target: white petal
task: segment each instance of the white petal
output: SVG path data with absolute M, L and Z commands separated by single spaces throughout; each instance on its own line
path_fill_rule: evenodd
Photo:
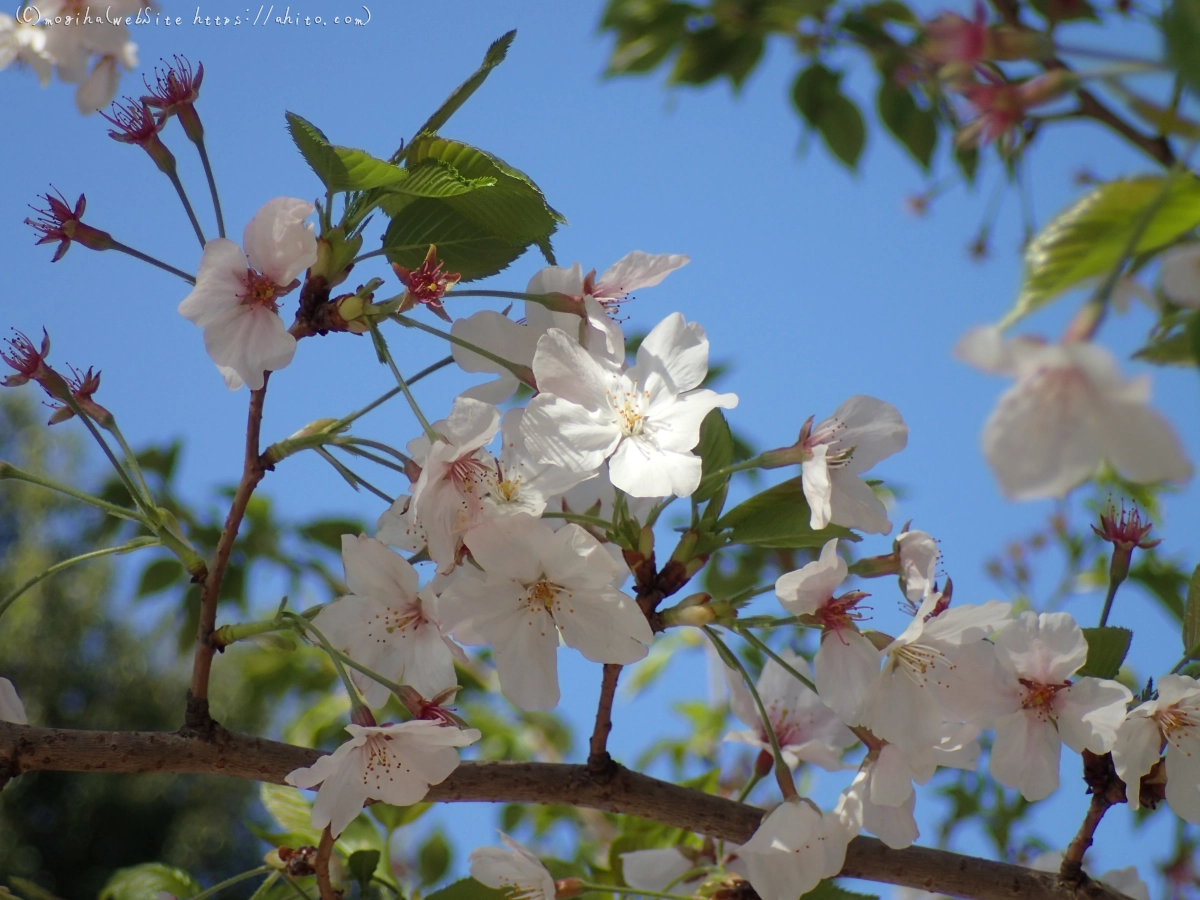
M 563 398 L 550 394 L 539 394 L 530 401 L 521 425 L 521 431 L 530 454 L 537 462 L 555 465 L 576 472 L 590 474 L 596 471 L 600 465 L 616 448 L 622 437 L 620 428 L 611 416 L 591 410 Z
M 1083 632 L 1069 613 L 1044 613 L 1040 615 L 1026 609 L 1017 618 L 997 631 L 993 637 L 997 658 L 1004 667 L 1020 677 L 1042 684 L 1061 684 L 1086 662 L 1088 647 Z
M 637 367 L 642 370 L 658 370 L 666 376 L 676 394 L 691 390 L 702 383 L 708 372 L 709 343 L 703 328 L 696 323 L 687 323 L 682 314 L 677 312 L 667 317 L 654 327 L 639 347 L 637 354 Z
M 648 441 L 635 438 L 626 438 L 619 443 L 609 462 L 610 478 L 614 486 L 635 497 L 690 496 L 698 487 L 702 474 L 702 460 L 693 454 L 659 450 Z
M 886 507 L 870 486 L 845 468 L 829 470 L 830 485 L 829 498 L 830 513 L 829 520 L 834 524 L 876 534 L 888 534 L 893 526 L 887 516 Z
M 1061 742 L 1054 724 L 1030 711 L 1022 710 L 1001 718 L 996 724 L 989 769 L 993 777 L 1003 785 L 1020 790 L 1027 801 L 1043 800 L 1059 787 L 1059 761 L 1061 753 Z
M 639 250 L 634 250 L 608 268 L 596 281 L 597 294 L 619 298 L 634 290 L 657 285 L 669 274 L 687 264 L 691 260 L 688 256 L 680 254 L 648 254 Z
M 955 357 L 983 371 L 994 374 L 1015 375 L 1016 366 L 1011 350 L 1011 342 L 1004 339 L 1001 331 L 993 325 L 976 327 L 965 334 L 956 345 L 953 352 Z
M 830 523 L 832 514 L 831 499 L 832 489 L 828 464 L 826 460 L 828 445 L 818 444 L 812 449 L 813 457 L 802 462 L 802 489 L 810 508 L 810 528 L 817 530 L 823 529 Z
M 25 708 L 12 683 L 6 678 L 0 677 L 0 720 L 26 726 L 28 722 Z
M 814 661 L 814 681 L 821 699 L 846 724 L 857 724 L 872 682 L 879 673 L 880 652 L 861 634 L 848 630 L 824 633 Z
M 1056 714 L 1059 733 L 1063 742 L 1077 753 L 1087 749 L 1096 754 L 1105 754 L 1113 748 L 1118 730 L 1125 718 L 1127 704 L 1132 698 L 1131 691 L 1115 681 L 1090 677 L 1083 677 L 1056 695 L 1053 705 Z
M 536 612 L 526 603 L 527 612 L 520 618 L 512 621 L 509 633 L 495 637 L 496 665 L 502 691 L 509 700 L 523 710 L 549 710 L 557 705 L 560 697 L 557 669 L 558 632 L 552 617 L 546 611 Z
M 201 257 L 196 283 L 191 292 L 179 305 L 178 312 L 198 326 L 202 328 L 214 323 L 226 320 L 240 309 L 242 302 L 238 295 L 245 292 L 248 262 L 240 247 L 232 241 L 224 238 L 216 238 L 207 242 Z
M 1118 730 L 1116 740 L 1111 752 L 1117 775 L 1126 784 L 1126 797 L 1131 809 L 1140 808 L 1140 781 L 1160 758 L 1162 736 L 1156 723 L 1144 713 L 1140 715 L 1136 709 L 1129 714 Z
M 588 659 L 594 662 L 626 665 L 645 658 L 653 635 L 643 613 L 634 600 L 612 589 L 599 594 L 572 591 L 567 597 L 563 591 L 555 599 L 553 615 L 566 645 L 578 650 Z
M 814 436 L 826 430 L 833 431 L 832 454 L 852 450 L 852 454 L 843 467 L 846 472 L 860 474 L 870 469 L 880 461 L 904 449 L 907 444 L 908 428 L 898 410 L 891 404 L 866 395 L 855 395 L 843 402 L 830 417 L 813 429 Z
M 207 326 L 204 331 L 205 346 L 210 356 L 217 365 L 232 368 L 251 390 L 260 390 L 264 383 L 264 372 L 282 370 L 292 361 L 296 348 L 296 342 L 277 313 L 263 307 L 242 306 L 240 313 L 224 321 Z
M 317 244 L 313 226 L 304 224 L 304 220 L 314 212 L 314 206 L 306 201 L 294 198 L 277 197 L 264 204 L 246 226 L 243 237 L 243 245 L 251 265 L 278 285 L 286 287 L 317 260 Z
M 117 93 L 119 82 L 119 75 L 116 58 L 112 56 L 104 56 L 95 66 L 90 74 L 77 88 L 75 97 L 78 110 L 81 114 L 86 115 L 103 109 L 112 103 Z
M 592 411 L 609 409 L 608 392 L 612 386 L 612 380 L 616 373 L 615 368 L 603 366 L 583 348 L 571 335 L 561 329 L 553 328 L 539 338 L 533 362 L 533 368 L 539 392 L 552 394 Z
M 811 615 L 828 602 L 847 575 L 847 565 L 837 552 L 837 538 L 826 541 L 818 559 L 805 565 L 801 569 L 786 573 L 778 578 L 775 585 L 775 591 L 782 605 L 793 615 Z
M 1174 813 L 1184 820 L 1193 824 L 1200 824 L 1200 759 L 1193 744 L 1190 755 L 1186 755 L 1169 746 L 1166 758 L 1166 772 L 1167 782 L 1165 792 L 1167 801 Z
M 655 891 L 664 891 L 682 876 L 696 866 L 677 849 L 673 848 L 638 850 L 620 854 L 625 883 L 632 887 Z
M 1110 401 L 1102 407 L 1106 456 L 1123 477 L 1138 483 L 1151 483 L 1161 481 L 1184 482 L 1191 477 L 1192 467 L 1185 455 L 1177 437 L 1167 420 L 1154 410 L 1141 403 Z

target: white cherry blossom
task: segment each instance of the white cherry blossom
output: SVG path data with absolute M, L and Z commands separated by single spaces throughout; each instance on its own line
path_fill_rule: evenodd
M 956 356 L 984 371 L 1016 377 L 1016 384 L 1002 395 L 983 430 L 983 451 L 1005 495 L 1015 500 L 1062 496 L 1091 476 L 1105 459 L 1126 479 L 1140 483 L 1187 481 L 1193 469 L 1169 423 L 1149 406 L 1150 382 L 1148 375 L 1125 380 L 1108 350 L 1091 342 L 1048 344 L 1026 337 L 1004 339 L 994 326 L 969 331 L 955 348 Z
M 701 475 L 701 460 L 691 452 L 698 442 L 701 422 L 714 407 L 735 408 L 738 397 L 699 388 L 708 370 L 708 341 L 703 329 L 676 312 L 659 323 L 639 346 L 636 365 L 624 370 L 618 364 L 595 359 L 562 329 L 552 329 L 540 339 L 533 367 L 540 393 L 529 403 L 521 428 L 533 459 L 589 475 L 608 459 L 612 485 L 635 497 L 688 496 L 697 488 Z
M 506 834 L 501 832 L 500 836 L 504 847 L 483 847 L 473 850 L 468 859 L 470 875 L 476 880 L 489 887 L 509 892 L 511 900 L 554 900 L 556 893 L 554 878 L 536 856 Z
M 791 798 L 783 802 L 770 813 L 739 852 L 739 856 L 745 863 L 749 881 L 762 900 L 793 900 L 813 889 L 822 878 L 834 877 L 843 867 L 847 845 L 854 835 L 836 814 L 819 812 L 807 802 L 798 798 Z
M 0 721 L 10 722 L 16 724 L 27 725 L 28 721 L 25 708 L 12 683 L 9 679 L 0 676 Z
M 594 477 L 545 463 L 536 462 L 526 446 L 520 426 L 525 410 L 518 408 L 507 411 L 501 421 L 501 436 L 502 446 L 496 467 L 496 477 L 489 490 L 483 514 L 490 518 L 523 513 L 538 517 L 546 509 L 548 499 L 562 494 L 581 482 Z
M 1088 648 L 1083 632 L 1068 613 L 1036 613 L 1027 610 L 992 636 L 1001 679 L 992 689 L 977 696 L 978 705 L 993 708 L 995 735 L 990 761 L 991 775 L 1003 785 L 1018 789 L 1028 801 L 1043 799 L 1058 788 L 1061 743 L 1080 753 L 1085 749 L 1101 755 L 1112 750 L 1132 693 L 1115 681 L 1084 676 L 1073 683 L 1068 680 L 1086 661 Z
M 45 53 L 46 29 L 18 21 L 9 15 L 0 13 L 0 71 L 14 64 L 20 66 L 27 65 L 34 71 L 43 87 L 47 87 L 51 79 L 53 60 Z
M 831 772 L 843 769 L 842 753 L 857 742 L 857 738 L 817 696 L 773 659 L 768 659 L 757 684 L 757 691 L 766 709 L 771 726 L 780 746 L 785 762 L 793 769 L 803 760 Z M 750 729 L 730 732 L 723 740 L 748 744 L 770 754 L 771 744 L 755 703 L 739 673 L 724 666 L 725 679 L 729 690 L 732 713 Z M 803 675 L 809 676 L 808 663 L 789 649 L 779 653 L 782 659 Z
M 775 587 L 776 594 L 784 608 L 791 614 L 812 616 L 823 629 L 820 646 L 814 659 L 814 682 L 821 700 L 846 724 L 858 724 L 871 684 L 879 672 L 880 654 L 873 644 L 859 632 L 854 623 L 864 617 L 855 607 L 866 595 L 859 591 L 852 591 L 835 598 L 834 593 L 847 575 L 847 564 L 837 552 L 837 538 L 825 544 L 818 559 L 778 578 Z
M 629 664 L 644 657 L 653 635 L 638 605 L 615 587 L 629 575 L 600 542 L 577 525 L 569 524 L 556 531 L 543 521 L 523 514 L 484 522 L 466 534 L 465 544 L 482 573 L 463 567 L 439 597 L 443 624 L 459 642 L 470 645 L 493 645 L 501 689 L 512 702 L 523 709 L 552 709 L 559 701 L 557 654 L 560 639 L 595 663 Z
M 894 849 L 903 849 L 911 845 L 920 834 L 914 815 L 916 795 L 911 783 L 911 774 L 898 750 L 885 747 L 878 758 L 862 767 L 849 787 L 843 791 L 835 811 L 848 833 L 856 834 L 859 830 L 865 830 L 875 835 L 888 846 Z
M 895 543 L 899 558 L 901 585 L 906 597 L 911 604 L 919 606 L 929 592 L 933 590 L 940 553 L 936 540 L 926 533 L 918 530 L 908 530 L 897 536 Z
M 60 17 L 62 21 L 44 26 L 43 53 L 53 62 L 58 76 L 62 81 L 79 85 L 76 92 L 76 104 L 80 112 L 86 115 L 108 106 L 116 96 L 121 68 L 129 70 L 137 66 L 137 45 L 131 41 L 129 27 L 120 19 L 125 15 L 134 14 L 145 7 L 140 0 L 120 0 L 108 5 L 104 11 L 81 17 L 79 5 L 71 0 L 46 0 L 35 5 L 42 21 L 49 22 Z
M 389 508 L 378 519 L 376 525 L 376 535 L 377 539 L 390 546 L 413 553 L 419 552 L 427 549 L 428 539 L 426 532 L 417 519 L 412 508 L 411 494 L 399 495 Z
M 427 720 L 412 720 L 403 723 L 380 726 L 347 725 L 346 729 L 353 737 L 330 754 L 319 758 L 312 766 L 295 770 L 286 777 L 287 783 L 300 788 L 320 787 L 312 810 L 311 823 L 317 830 L 329 826 L 335 838 L 357 817 L 366 801 L 372 799 L 399 806 L 409 806 L 423 800 L 431 784 L 440 784 L 458 767 L 460 760 L 456 748 L 470 745 L 482 736 L 477 729 L 459 729 Z
M 1158 761 L 1164 745 L 1166 750 L 1166 800 L 1174 812 L 1187 821 L 1200 825 L 1200 683 L 1193 677 L 1170 674 L 1161 677 L 1157 682 L 1158 698 L 1141 704 L 1128 713 L 1117 734 L 1112 754 L 1117 774 L 1126 785 L 1126 796 L 1132 810 L 1140 806 L 1140 781 Z
M 872 533 L 887 534 L 892 528 L 883 503 L 859 476 L 884 459 L 902 450 L 907 444 L 908 428 L 898 410 L 890 404 L 865 395 L 856 395 L 843 402 L 833 414 L 815 427 L 806 426 L 801 435 L 803 491 L 811 509 L 810 525 L 814 530 L 823 528 L 831 523 Z
M 418 575 L 411 565 L 378 540 L 363 536 L 343 535 L 342 554 L 349 594 L 324 607 L 314 620 L 314 625 L 329 639 L 333 646 L 363 665 L 389 679 L 410 686 L 427 699 L 457 685 L 454 657 L 466 660 L 461 650 L 442 634 L 436 615 L 436 598 L 429 592 L 418 592 Z M 369 707 L 381 708 L 391 696 L 387 688 L 354 669 L 350 675 Z
M 194 289 L 179 305 L 179 313 L 204 330 L 205 347 L 232 389 L 246 383 L 253 391 L 263 388 L 265 372 L 287 367 L 294 355 L 296 343 L 278 313 L 277 299 L 294 288 L 297 277 L 316 261 L 317 247 L 313 226 L 303 223 L 315 208 L 305 201 L 291 198 L 275 198 L 264 205 L 247 225 L 242 239 L 245 252 L 229 239 L 215 238 L 205 245 Z

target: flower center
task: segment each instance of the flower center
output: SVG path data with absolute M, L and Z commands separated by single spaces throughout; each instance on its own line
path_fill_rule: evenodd
M 941 651 L 927 645 L 911 644 L 896 648 L 891 654 L 894 661 L 913 682 L 923 687 L 930 678 L 929 673 L 932 668 L 939 663 L 949 668 L 953 668 L 948 659 Z
M 1177 706 L 1172 706 L 1157 713 L 1156 717 L 1167 742 L 1179 749 L 1183 752 L 1182 743 L 1188 737 L 1195 736 L 1200 728 L 1200 720 L 1194 714 L 1197 710 L 1190 710 Z
M 386 613 L 376 613 L 373 618 L 389 634 L 399 631 L 403 632 L 408 629 L 418 627 L 426 621 L 419 605 L 412 605 L 402 608 L 387 607 Z
M 492 473 L 486 462 L 473 456 L 467 456 L 455 460 L 449 467 L 449 479 L 459 492 L 468 495 L 474 494 L 479 486 L 486 484 L 491 480 Z
M 262 306 L 273 312 L 278 312 L 277 298 L 283 294 L 271 278 L 252 269 L 247 269 L 244 292 L 238 296 L 245 304 Z
M 823 628 L 837 632 L 846 628 L 855 628 L 853 623 L 865 619 L 866 615 L 855 606 L 869 595 L 861 591 L 851 591 L 837 598 L 832 598 L 817 610 L 815 615 Z
M 1071 683 L 1049 684 L 1035 682 L 1025 679 L 1018 679 L 1027 692 L 1022 704 L 1022 708 L 1032 710 L 1044 721 L 1055 716 L 1053 706 L 1057 692 L 1069 687 Z
M 649 392 L 639 391 L 637 383 L 633 382 L 631 389 L 621 390 L 617 389 L 605 391 L 610 403 L 618 418 L 623 436 L 635 436 L 640 435 L 645 431 L 646 418 L 641 409 L 641 403 L 643 399 L 649 400 Z
M 532 605 L 542 605 L 547 612 L 552 612 L 557 596 L 563 589 L 559 586 L 549 581 L 543 577 L 528 587 L 527 600 Z

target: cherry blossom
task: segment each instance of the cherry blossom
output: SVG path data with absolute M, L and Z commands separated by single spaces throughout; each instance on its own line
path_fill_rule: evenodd
M 483 447 L 492 440 L 499 426 L 499 413 L 493 406 L 468 398 L 458 397 L 449 417 L 434 424 L 434 429 L 442 437 L 430 444 L 424 456 L 414 453 L 422 468 L 420 476 L 413 486 L 410 510 L 426 534 L 430 556 L 438 564 L 439 572 L 448 573 L 456 566 L 463 535 L 484 518 L 484 503 L 496 478 L 495 460 Z M 409 452 L 420 445 L 412 443 Z
M 422 800 L 431 785 L 443 782 L 459 765 L 459 756 L 455 748 L 471 745 L 482 736 L 478 729 L 461 729 L 419 719 L 396 724 L 373 726 L 347 725 L 346 729 L 353 737 L 331 754 L 318 759 L 312 766 L 295 770 L 286 776 L 287 783 L 300 788 L 320 787 L 312 810 L 311 823 L 317 830 L 328 826 L 336 838 L 361 811 L 365 801 L 372 799 L 399 806 L 409 806 Z
M 1126 795 L 1131 808 L 1136 809 L 1140 806 L 1140 781 L 1158 761 L 1164 745 L 1166 749 L 1166 779 L 1165 797 L 1172 810 L 1182 818 L 1195 824 L 1200 824 L 1200 683 L 1193 677 L 1169 674 L 1161 677 L 1157 683 L 1158 698 L 1141 704 L 1132 710 L 1121 725 L 1112 752 L 1117 774 L 1127 784 Z
M 887 534 L 892 527 L 883 504 L 868 485 L 858 477 L 882 460 L 902 450 L 907 444 L 908 428 L 898 410 L 890 404 L 865 395 L 856 395 L 843 402 L 831 416 L 813 428 L 810 421 L 801 432 L 799 446 L 802 456 L 802 487 L 811 510 L 810 526 L 818 531 L 831 523 L 872 533 Z
M 821 699 L 844 723 L 857 724 L 871 684 L 879 670 L 880 654 L 873 644 L 859 632 L 855 623 L 864 616 L 855 606 L 867 595 L 860 591 L 851 591 L 836 598 L 833 593 L 847 576 L 847 563 L 837 554 L 837 538 L 825 544 L 818 559 L 797 570 L 780 576 L 775 585 L 776 594 L 784 608 L 793 615 L 811 616 L 823 629 L 820 646 L 814 659 L 814 682 Z
M 863 829 L 877 836 L 888 846 L 894 849 L 903 849 L 911 845 L 920 834 L 914 815 L 916 797 L 912 785 L 912 775 L 898 749 L 885 746 L 877 758 L 867 763 L 862 767 L 849 787 L 843 791 L 835 810 L 845 829 L 852 835 Z
M 793 900 L 813 889 L 821 879 L 835 876 L 844 865 L 846 848 L 854 834 L 846 828 L 839 816 L 831 813 L 822 814 L 806 801 L 794 797 L 783 802 L 770 813 L 739 852 L 746 865 L 749 881 L 762 900 Z
M 129 27 L 120 20 L 123 15 L 137 13 L 143 6 L 140 0 L 117 0 L 108 6 L 103 14 L 94 13 L 89 17 L 81 16 L 87 9 L 87 4 L 72 0 L 47 0 L 36 5 L 42 21 L 48 22 L 61 17 L 63 21 L 45 26 L 44 53 L 53 62 L 59 78 L 64 82 L 77 84 L 76 103 L 80 112 L 86 115 L 108 106 L 116 96 L 121 68 L 131 70 L 137 66 L 137 45 L 131 41 Z M 94 56 L 99 59 L 91 66 Z
M 277 299 L 294 289 L 297 277 L 317 260 L 317 246 L 313 227 L 303 223 L 315 208 L 303 200 L 282 197 L 266 202 L 246 227 L 243 237 L 244 254 L 235 242 L 224 238 L 211 239 L 205 246 L 194 289 L 179 305 L 179 313 L 204 330 L 205 347 L 233 390 L 245 383 L 254 391 L 263 388 L 264 372 L 284 368 L 291 362 L 297 344 L 279 316 Z
M 928 592 L 933 590 L 940 553 L 936 540 L 926 533 L 918 530 L 907 530 L 896 537 L 895 546 L 899 561 L 901 586 L 909 603 L 919 606 Z
M 501 689 L 512 702 L 524 709 L 551 709 L 559 702 L 557 655 L 559 639 L 595 663 L 629 664 L 644 657 L 653 635 L 638 604 L 615 588 L 629 573 L 593 536 L 574 523 L 555 531 L 545 522 L 523 514 L 482 523 L 466 534 L 465 543 L 482 574 L 462 567 L 440 597 L 442 622 L 458 641 L 470 645 L 493 645 Z
M 45 53 L 46 29 L 18 21 L 11 16 L 0 13 L 0 71 L 13 64 L 29 66 L 37 75 L 42 86 L 48 86 L 51 78 L 53 60 Z
M 418 592 L 418 575 L 411 565 L 378 540 L 363 536 L 343 535 L 342 554 L 349 594 L 324 607 L 313 622 L 334 646 L 368 668 L 389 679 L 411 686 L 427 699 L 457 685 L 453 657 L 465 658 L 461 650 L 442 634 L 436 616 L 436 597 Z M 369 707 L 382 707 L 391 695 L 384 686 L 355 670 L 350 675 Z
M 504 848 L 491 846 L 474 849 L 468 859 L 471 877 L 489 887 L 506 891 L 511 900 L 554 900 L 556 893 L 555 880 L 538 858 L 502 831 L 500 835 Z
M 9 722 L 22 725 L 28 725 L 28 720 L 24 706 L 11 681 L 4 677 L 0 677 L 0 721 Z
M 768 659 L 757 684 L 757 690 L 766 709 L 770 723 L 789 767 L 794 768 L 803 760 L 829 771 L 844 769 L 841 759 L 843 752 L 857 742 L 857 738 L 817 696 L 773 659 Z M 770 754 L 771 744 L 755 703 L 739 674 L 725 667 L 725 679 L 729 690 L 732 713 L 751 730 L 729 732 L 724 740 L 748 744 Z M 802 675 L 808 676 L 808 663 L 791 650 L 784 650 L 779 656 Z
M 1085 676 L 1072 683 L 1068 679 L 1086 662 L 1088 647 L 1084 634 L 1069 613 L 1036 613 L 1027 610 L 992 636 L 997 665 L 994 685 L 980 690 L 975 699 L 981 708 L 988 707 L 994 716 L 995 738 L 990 760 L 990 773 L 1001 784 L 1018 789 L 1028 801 L 1043 799 L 1058 788 L 1061 744 L 1065 743 L 1073 750 L 1105 754 L 1112 749 L 1132 695 L 1128 689 L 1114 681 Z
M 957 345 L 956 356 L 984 371 L 1013 376 L 1018 382 L 1001 397 L 985 426 L 982 441 L 985 455 L 1006 496 L 1013 499 L 1060 497 L 1091 476 L 1103 459 L 1112 464 L 1122 476 L 1134 482 L 1187 481 L 1192 468 L 1168 422 L 1148 405 L 1151 386 L 1147 375 L 1125 381 L 1107 350 L 1090 342 L 1046 344 L 1024 336 L 1005 340 L 993 326 L 970 331 Z
M 540 340 L 533 367 L 540 393 L 529 403 L 521 428 L 533 459 L 590 475 L 608 458 L 612 485 L 635 497 L 688 496 L 697 488 L 701 475 L 701 460 L 691 452 L 698 442 L 701 422 L 714 407 L 735 408 L 738 397 L 699 388 L 708 370 L 708 341 L 703 329 L 676 312 L 659 323 L 639 346 L 636 365 L 622 371 L 619 365 L 595 359 L 564 331 L 552 327 Z
M 647 849 L 621 853 L 622 869 L 625 883 L 634 888 L 662 892 L 677 888 L 676 893 L 691 893 L 704 879 L 703 872 L 685 881 L 679 880 L 687 873 L 698 867 L 698 863 L 685 854 L 680 846 L 661 849 Z
M 485 517 L 496 517 L 523 513 L 538 517 L 545 510 L 549 499 L 562 494 L 581 482 L 598 476 L 584 474 L 534 460 L 526 445 L 520 428 L 525 410 L 518 408 L 507 411 L 501 421 L 501 451 L 496 463 L 496 476 L 489 490 L 484 510 Z

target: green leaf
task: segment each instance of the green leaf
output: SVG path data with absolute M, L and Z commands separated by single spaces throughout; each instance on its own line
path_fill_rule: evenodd
M 669 80 L 676 84 L 701 85 L 721 76 L 727 76 L 735 88 L 739 88 L 757 64 L 763 53 L 764 37 L 752 30 L 733 29 L 725 25 L 717 25 L 686 33 L 683 38 L 680 51 L 673 66 Z
M 165 589 L 182 578 L 184 571 L 183 567 L 176 558 L 167 558 L 157 560 L 147 565 L 142 572 L 139 582 L 136 595 L 140 597 L 156 593 Z
M 485 81 L 493 69 L 505 59 L 508 50 L 516 36 L 516 30 L 511 30 L 492 43 L 486 53 L 482 64 L 472 75 L 450 94 L 448 98 L 417 132 L 418 135 L 436 133 Z
M 609 0 L 600 24 L 602 29 L 616 32 L 616 41 L 608 62 L 606 75 L 646 73 L 657 67 L 666 59 L 688 32 L 688 22 L 696 10 L 691 4 L 679 2 L 647 3 L 642 0 Z
M 337 192 L 350 191 L 361 191 L 393 185 L 407 178 L 409 173 L 397 166 L 357 149 L 330 145 L 324 133 L 300 116 L 288 111 L 285 116 L 293 139 L 303 156 L 328 190 Z
M 201 887 L 191 875 L 184 871 L 158 863 L 148 863 L 117 870 L 109 879 L 98 895 L 98 900 L 156 900 L 159 891 L 165 891 L 182 900 L 200 892 Z
M 378 866 L 382 853 L 378 850 L 360 850 L 351 854 L 347 861 L 347 868 L 350 875 L 360 886 L 360 897 L 366 897 L 369 886 Z
M 803 492 L 801 477 L 796 477 L 766 490 L 743 502 L 724 515 L 717 525 L 722 529 L 732 529 L 731 542 L 736 543 L 783 549 L 819 547 L 834 537 L 857 542 L 862 538 L 848 529 L 832 525 L 820 530 L 813 530 L 810 525 L 811 511 Z
M 1052 220 L 1026 249 L 1023 285 L 1017 302 L 1002 324 L 1006 326 L 1044 305 L 1065 291 L 1090 278 L 1106 275 L 1118 264 L 1144 211 L 1159 200 L 1165 182 L 1161 176 L 1115 181 L 1099 186 Z M 1200 179 L 1186 174 L 1174 179 L 1164 199 L 1137 242 L 1134 252 L 1145 253 L 1170 243 L 1200 224 Z
M 451 861 L 451 848 L 444 835 L 440 829 L 434 831 L 420 847 L 417 856 L 417 872 L 420 883 L 426 885 L 438 882 L 448 871 Z
M 704 502 L 714 495 L 728 479 L 728 475 L 714 476 L 713 473 L 731 464 L 734 457 L 734 448 L 733 437 L 727 422 L 721 410 L 714 407 L 701 423 L 699 442 L 693 452 L 702 459 L 702 479 L 692 498 L 697 502 Z
M 1196 53 L 1200 44 L 1200 0 L 1173 0 L 1162 19 L 1162 26 L 1164 42 L 1164 55 L 1168 64 L 1178 72 L 1187 86 L 1194 92 L 1200 91 L 1200 56 Z
M 322 182 L 326 184 L 329 173 L 332 149 L 326 136 L 319 128 L 293 112 L 285 112 L 288 129 L 295 144 L 310 167 Z
M 467 878 L 455 882 L 440 890 L 424 896 L 423 900 L 505 900 L 507 895 L 502 891 L 488 887 L 472 878 Z
M 363 532 L 363 526 L 361 522 L 354 520 L 335 518 L 315 520 L 297 528 L 298 534 L 307 540 L 340 552 L 344 535 L 355 536 Z
M 919 164 L 927 171 L 937 142 L 938 133 L 935 114 L 932 110 L 919 107 L 908 89 L 897 86 L 890 80 L 884 80 L 880 86 L 877 98 L 878 112 L 883 123 Z
M 849 891 L 839 886 L 829 879 L 823 879 L 816 887 L 802 896 L 802 900 L 879 900 L 878 895 L 870 895 Z
M 855 169 L 865 143 L 866 129 L 862 115 L 855 104 L 840 91 L 841 73 L 835 73 L 818 62 L 800 72 L 793 86 L 792 97 L 794 105 L 811 127 L 818 131 L 830 152 L 851 170 Z
M 1173 332 L 1156 338 L 1132 354 L 1133 358 L 1157 365 L 1192 366 L 1196 364 L 1191 336 L 1187 330 Z
M 438 198 L 453 196 L 482 188 L 490 187 L 496 185 L 496 177 L 485 177 L 470 179 L 464 178 L 454 167 L 440 160 L 431 159 L 408 169 L 409 177 L 391 187 L 392 191 L 410 196 L 418 196 Z
M 1197 565 L 1189 580 L 1183 620 L 1182 636 L 1185 653 L 1195 658 L 1200 651 L 1200 565 Z
M 369 805 L 367 809 L 373 818 L 385 827 L 389 832 L 415 821 L 432 808 L 432 803 L 419 803 L 405 807 L 400 807 L 380 802 Z
M 1122 627 L 1105 626 L 1101 627 L 1082 629 L 1088 644 L 1088 654 L 1084 666 L 1077 671 L 1079 675 L 1110 679 L 1115 678 L 1128 651 L 1132 637 L 1132 631 Z
M 1140 558 L 1130 570 L 1129 579 L 1145 587 L 1176 620 L 1182 621 L 1185 607 L 1184 592 L 1188 585 L 1188 578 L 1172 561 L 1164 560 L 1152 551 L 1144 554 L 1137 554 Z
M 316 844 L 320 841 L 321 831 L 311 825 L 311 806 L 305 799 L 299 790 L 291 787 L 266 783 L 262 783 L 259 790 L 260 801 L 280 828 L 289 834 L 304 838 L 307 843 Z

